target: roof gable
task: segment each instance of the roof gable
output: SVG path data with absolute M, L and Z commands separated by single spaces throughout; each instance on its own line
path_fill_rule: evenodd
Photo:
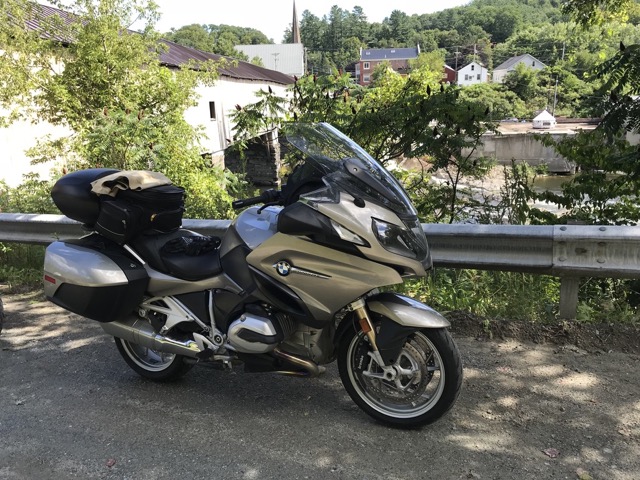
M 517 64 L 523 60 L 528 57 L 542 66 L 546 66 L 547 65 L 540 61 L 536 58 L 529 54 L 522 54 L 524 55 L 515 56 L 510 58 L 498 66 L 499 67 L 494 68 L 494 72 L 497 70 L 508 70 L 512 68 Z
M 462 71 L 467 69 L 472 66 L 476 66 L 480 68 L 482 71 L 482 69 L 486 69 L 483 65 L 477 62 L 473 61 L 457 70 L 460 71 Z

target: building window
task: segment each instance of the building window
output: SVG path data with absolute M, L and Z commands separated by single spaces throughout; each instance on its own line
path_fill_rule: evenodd
M 532 63 L 532 66 L 535 66 L 536 65 L 534 60 Z
M 465 74 L 465 81 L 468 81 L 469 79 L 469 75 L 467 74 Z
M 475 65 L 471 65 L 471 71 L 474 71 Z
M 477 74 L 477 80 L 481 80 L 481 74 Z
M 370 76 L 368 75 L 364 75 L 363 79 L 363 83 L 369 83 L 370 81 Z
M 370 68 L 370 62 L 364 62 L 363 67 L 364 70 L 369 70 Z
M 215 102 L 210 100 L 209 105 L 210 120 L 216 120 L 216 115 Z

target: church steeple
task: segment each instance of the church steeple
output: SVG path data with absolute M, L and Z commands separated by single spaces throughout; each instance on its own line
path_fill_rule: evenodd
M 301 43 L 300 29 L 298 21 L 295 0 L 293 2 L 293 11 L 292 34 L 292 43 L 296 44 L 297 43 Z

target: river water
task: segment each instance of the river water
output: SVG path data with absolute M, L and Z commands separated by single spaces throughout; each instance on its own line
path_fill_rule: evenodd
M 550 191 L 554 193 L 561 193 L 561 188 L 563 184 L 573 179 L 575 175 L 540 175 L 535 178 L 533 185 L 536 192 Z

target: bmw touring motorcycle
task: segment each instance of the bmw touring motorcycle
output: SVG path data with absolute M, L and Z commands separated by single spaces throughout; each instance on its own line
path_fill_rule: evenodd
M 105 332 L 115 338 L 116 347 L 129 366 L 141 376 L 158 381 L 177 379 L 198 363 L 213 362 L 226 367 L 242 362 L 248 372 L 271 372 L 314 377 L 325 371 L 324 365 L 337 359 L 340 378 L 353 401 L 374 419 L 397 426 L 414 427 L 436 421 L 454 405 L 461 387 L 462 369 L 459 352 L 447 329 L 449 321 L 431 308 L 416 300 L 378 288 L 402 283 L 404 278 L 425 276 L 432 265 L 428 245 L 416 211 L 398 181 L 360 147 L 329 124 L 291 124 L 286 130 L 285 151 L 301 161 L 281 191 L 268 190 L 258 197 L 235 201 L 234 208 L 246 208 L 232 223 L 221 240 L 179 228 L 182 208 L 176 226 L 172 209 L 147 214 L 174 185 L 146 189 L 157 196 L 145 206 L 134 197 L 146 191 L 123 187 L 115 196 L 95 195 L 90 184 L 118 170 L 95 169 L 73 172 L 59 179 L 51 194 L 62 213 L 87 225 L 94 232 L 80 239 L 56 241 L 47 248 L 44 271 L 45 296 L 65 309 L 100 322 Z M 149 228 L 136 232 L 139 224 Z

